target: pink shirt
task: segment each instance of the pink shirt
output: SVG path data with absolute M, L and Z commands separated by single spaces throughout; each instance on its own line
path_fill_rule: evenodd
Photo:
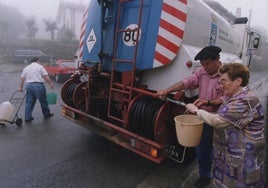
M 213 100 L 221 98 L 223 95 L 223 90 L 219 82 L 220 76 L 218 73 L 214 75 L 208 75 L 204 69 L 202 68 L 201 68 L 190 76 L 184 79 L 183 81 L 185 88 L 185 90 L 190 89 L 194 89 L 199 88 L 199 98 L 202 99 L 209 100 Z M 199 108 L 206 110 L 206 111 L 210 112 L 216 112 L 217 110 L 217 108 L 210 106 L 203 106 Z

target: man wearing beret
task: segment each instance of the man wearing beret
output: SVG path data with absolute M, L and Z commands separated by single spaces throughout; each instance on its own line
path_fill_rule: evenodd
M 195 72 L 190 76 L 177 83 L 170 87 L 166 89 L 157 91 L 157 95 L 162 98 L 171 92 L 192 89 L 199 88 L 198 99 L 193 103 L 199 108 L 205 110 L 209 112 L 216 112 L 222 101 L 223 92 L 222 88 L 219 83 L 220 76 L 217 70 L 221 67 L 220 56 L 221 48 L 214 46 L 209 46 L 204 48 L 195 56 L 194 60 L 200 60 L 202 68 Z M 196 155 L 199 168 L 199 178 L 194 182 L 194 186 L 199 188 L 204 187 L 210 184 L 211 177 L 212 161 L 212 152 L 213 148 L 212 144 L 213 140 L 213 127 L 205 123 L 204 122 L 204 127 L 203 132 L 200 143 L 196 148 Z

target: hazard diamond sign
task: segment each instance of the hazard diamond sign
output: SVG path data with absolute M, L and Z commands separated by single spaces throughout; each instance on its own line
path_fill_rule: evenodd
M 89 54 L 97 41 L 97 39 L 94 31 L 93 28 L 90 32 L 90 34 L 89 34 L 86 42 L 88 50 Z

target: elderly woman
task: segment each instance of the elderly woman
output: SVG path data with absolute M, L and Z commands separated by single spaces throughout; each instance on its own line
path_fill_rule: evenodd
M 259 100 L 249 88 L 248 86 L 249 78 L 249 71 L 247 67 L 238 63 L 230 63 L 228 64 L 224 64 L 219 70 L 221 76 L 220 81 L 226 97 L 216 114 L 210 113 L 201 109 L 198 109 L 195 104 L 189 104 L 185 106 L 191 113 L 196 113 L 198 117 L 214 127 L 213 145 L 214 147 L 213 172 L 213 178 L 212 187 L 236 187 L 240 188 L 252 187 L 257 188 L 264 187 L 264 152 L 265 148 L 264 129 L 264 114 L 262 106 Z

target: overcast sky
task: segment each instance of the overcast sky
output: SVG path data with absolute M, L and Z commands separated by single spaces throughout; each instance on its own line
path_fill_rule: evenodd
M 249 10 L 252 9 L 251 20 L 251 25 L 254 26 L 258 25 L 264 27 L 268 33 L 268 11 L 266 10 L 268 7 L 268 0 L 216 0 L 233 13 L 234 14 L 237 7 L 242 7 L 242 16 L 249 17 Z M 38 18 L 45 18 L 55 20 L 58 7 L 60 0 L 0 0 L 4 4 L 8 5 L 12 5 L 16 7 L 27 17 L 29 17 L 33 15 Z M 88 6 L 89 0 L 65 0 L 63 1 L 72 2 L 82 3 Z
M 13 6 L 17 8 L 21 13 L 27 17 L 29 17 L 33 16 L 39 18 L 45 18 L 53 20 L 55 20 L 60 0 L 0 0 L 1 3 L 7 5 Z M 89 0 L 63 0 L 61 1 L 69 2 L 84 3 L 82 4 L 88 5 Z
M 234 13 L 236 12 L 236 8 L 241 7 L 242 9 L 242 16 L 248 17 L 249 19 L 250 11 L 251 9 L 251 22 L 250 20 L 251 26 L 261 26 L 266 29 L 267 33 L 268 31 L 268 9 L 267 11 L 268 5 L 268 1 L 266 0 L 216 0 L 220 3 L 227 9 Z

